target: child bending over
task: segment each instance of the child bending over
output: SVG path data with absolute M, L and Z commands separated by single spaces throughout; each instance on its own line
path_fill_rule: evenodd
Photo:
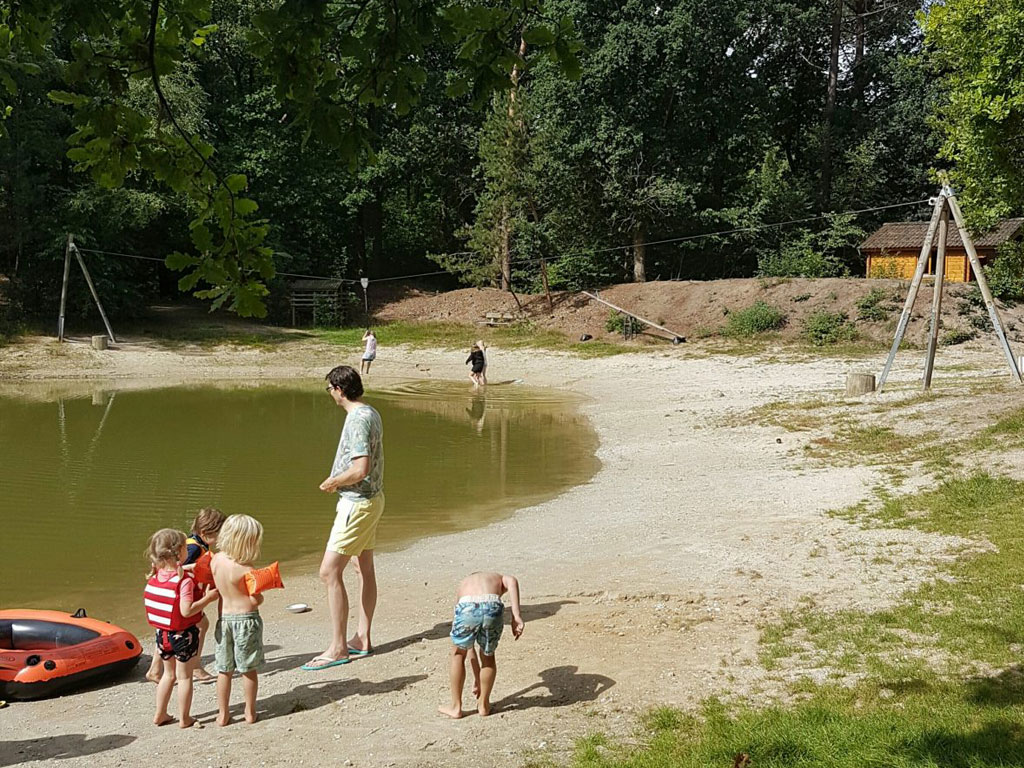
M 466 577 L 458 587 L 451 633 L 453 644 L 450 667 L 451 693 L 451 705 L 438 707 L 439 712 L 454 719 L 462 717 L 462 694 L 465 678 L 465 660 L 469 654 L 474 676 L 474 693 L 478 700 L 478 712 L 482 717 L 490 714 L 490 697 L 496 677 L 496 661 L 494 655 L 503 630 L 504 607 L 500 596 L 508 591 L 511 604 L 513 634 L 516 640 L 522 635 L 524 624 L 521 614 L 518 580 L 514 577 L 492 572 L 477 572 Z M 479 656 L 475 645 L 479 647 Z
M 167 710 L 173 687 L 177 680 L 180 726 L 187 729 L 197 721 L 189 715 L 193 693 L 193 672 L 198 662 L 200 614 L 205 606 L 218 598 L 218 590 L 212 589 L 196 600 L 196 584 L 189 574 L 182 570 L 181 563 L 187 558 L 186 537 L 182 532 L 170 529 L 162 529 L 151 536 L 146 553 L 152 567 L 144 592 L 144 602 L 148 622 L 156 628 L 156 648 L 163 662 L 162 674 L 157 686 L 155 724 L 159 726 L 173 721 Z
M 245 719 L 249 724 L 256 721 L 256 700 L 258 685 L 257 669 L 264 663 L 263 638 L 263 623 L 257 609 L 263 601 L 263 595 L 250 596 L 244 586 L 244 575 L 253 569 L 253 563 L 259 557 L 263 533 L 261 524 L 248 515 L 230 515 L 224 523 L 218 538 L 218 552 L 212 557 L 211 568 L 216 588 L 222 599 L 221 614 L 216 626 L 215 637 L 217 642 L 215 658 L 217 673 L 218 725 L 225 726 L 230 723 L 229 705 L 232 679 L 232 674 L 236 671 L 241 675 L 245 705 Z

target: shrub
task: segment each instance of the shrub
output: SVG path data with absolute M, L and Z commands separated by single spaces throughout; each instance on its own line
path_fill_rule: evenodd
M 940 344 L 944 346 L 951 346 L 960 344 L 972 340 L 976 335 L 975 331 L 959 328 L 953 328 L 945 332 L 940 339 Z
M 821 310 L 809 316 L 804 323 L 804 336 L 813 344 L 817 346 L 823 346 L 844 341 L 850 341 L 856 338 L 856 330 L 853 325 L 849 323 L 846 313 Z
M 811 293 L 802 293 L 792 298 L 792 301 L 796 303 L 805 302 L 811 298 Z
M 862 297 L 855 303 L 858 310 L 858 319 L 862 320 L 875 322 L 884 320 L 888 315 L 891 308 L 882 306 L 882 302 L 886 300 L 887 296 L 887 292 L 877 287 L 871 289 L 866 295 Z
M 1018 302 L 1024 300 L 1024 243 L 1016 242 L 1007 242 L 1000 249 L 992 265 L 984 269 L 993 295 L 1005 301 Z
M 782 311 L 760 300 L 746 308 L 729 314 L 727 323 L 723 332 L 725 335 L 738 338 L 747 337 L 781 328 L 786 323 L 786 315 Z
M 611 310 L 606 320 L 605 326 L 605 330 L 609 332 L 620 333 L 624 333 L 625 321 L 625 316 L 619 312 L 614 310 Z

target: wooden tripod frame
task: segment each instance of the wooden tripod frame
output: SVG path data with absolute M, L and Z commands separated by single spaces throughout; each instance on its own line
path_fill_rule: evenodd
M 111 343 L 116 343 L 115 336 L 100 300 L 90 274 L 80 252 L 74 242 L 73 235 L 68 234 L 64 261 L 62 287 L 58 325 L 58 341 L 64 342 L 65 317 L 71 258 L 73 253 L 80 267 L 93 299 L 99 311 Z
M 903 340 L 933 246 L 937 249 L 935 272 L 927 351 L 923 379 L 923 389 L 930 389 L 937 345 L 944 277 L 946 248 L 950 214 L 952 214 L 997 336 L 1007 359 L 1011 373 L 1017 383 L 1021 383 L 1021 375 L 1006 336 L 1004 327 L 985 277 L 981 263 L 972 240 L 965 226 L 961 210 L 952 189 L 945 184 L 935 200 L 933 212 L 903 310 L 896 331 L 894 341 L 876 388 L 876 392 L 882 391 L 899 347 Z

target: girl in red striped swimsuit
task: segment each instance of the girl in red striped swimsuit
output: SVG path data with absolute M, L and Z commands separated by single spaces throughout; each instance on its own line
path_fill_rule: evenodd
M 181 564 L 188 558 L 185 533 L 171 529 L 162 529 L 151 537 L 146 553 L 153 567 L 144 591 L 144 604 L 148 621 L 156 630 L 156 648 L 163 661 L 163 673 L 157 686 L 155 724 L 159 726 L 173 721 L 167 710 L 173 688 L 177 680 L 180 715 L 180 727 L 187 728 L 197 722 L 189 715 L 193 691 L 193 671 L 199 660 L 199 623 L 204 607 L 220 597 L 217 589 L 210 589 L 202 598 L 194 599 L 198 590 L 191 575 L 181 569 Z

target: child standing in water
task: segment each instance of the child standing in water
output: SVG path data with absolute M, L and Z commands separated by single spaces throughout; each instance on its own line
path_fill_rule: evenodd
M 490 697 L 496 677 L 495 652 L 503 630 L 504 606 L 500 597 L 507 591 L 510 597 L 513 635 L 517 640 L 522 634 L 525 625 L 521 615 L 518 581 L 515 577 L 492 572 L 476 572 L 465 578 L 459 585 L 451 633 L 453 645 L 450 664 L 451 706 L 438 706 L 438 712 L 455 719 L 462 718 L 462 694 L 465 678 L 465 662 L 468 654 L 474 676 L 473 691 L 478 700 L 478 712 L 482 717 L 490 714 Z
M 250 596 L 244 588 L 244 575 L 255 568 L 253 564 L 259 556 L 262 542 L 263 530 L 259 522 L 247 515 L 230 515 L 223 524 L 218 539 L 218 551 L 212 558 L 211 564 L 215 585 L 222 598 L 222 611 L 215 630 L 217 645 L 215 658 L 217 670 L 218 725 L 225 726 L 230 723 L 229 707 L 232 675 L 236 671 L 241 675 L 245 705 L 245 719 L 249 724 L 256 722 L 256 699 L 258 687 L 258 669 L 264 662 L 263 639 L 263 623 L 257 608 L 263 601 L 263 595 Z
M 471 364 L 471 370 L 469 377 L 474 383 L 475 388 L 479 386 L 483 383 L 483 373 L 485 365 L 485 357 L 483 351 L 478 344 L 473 344 L 465 364 Z
M 163 661 L 162 675 L 157 686 L 155 724 L 161 726 L 173 721 L 167 710 L 173 687 L 177 681 L 181 728 L 187 728 L 197 722 L 189 715 L 193 692 L 192 674 L 198 660 L 199 638 L 198 622 L 202 609 L 218 598 L 218 590 L 212 589 L 197 600 L 194 579 L 180 568 L 188 553 L 183 532 L 163 528 L 151 537 L 146 553 L 152 568 L 144 593 L 144 602 L 148 621 L 156 630 L 156 648 Z
M 187 555 L 183 565 L 184 570 L 190 572 L 198 559 L 216 545 L 218 533 L 226 517 L 221 511 L 212 507 L 201 508 L 193 522 L 190 535 L 186 538 Z M 203 682 L 211 682 L 216 678 L 202 667 L 202 652 L 210 624 L 205 614 L 200 612 L 199 629 L 199 648 L 197 654 L 197 662 L 194 675 L 196 680 Z M 158 684 L 162 674 L 162 660 L 158 653 L 153 655 L 153 660 L 145 678 Z M 195 589 L 195 595 L 197 599 L 203 596 L 204 588 L 197 583 Z

